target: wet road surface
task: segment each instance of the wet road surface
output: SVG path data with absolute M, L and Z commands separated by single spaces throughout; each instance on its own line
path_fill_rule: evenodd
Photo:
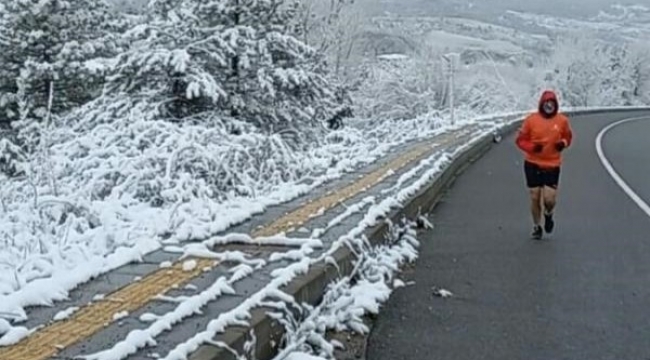
M 650 218 L 605 168 L 597 150 L 596 139 L 603 129 L 617 121 L 648 113 L 620 113 L 575 117 L 571 119 L 575 142 L 566 153 L 562 171 L 554 233 L 539 242 L 529 238 L 532 226 L 523 174 L 522 155 L 514 145 L 514 134 L 506 138 L 462 174 L 430 217 L 436 228 L 421 236 L 420 257 L 413 272 L 405 275 L 406 279 L 415 281 L 414 285 L 397 290 L 382 310 L 369 339 L 367 360 L 436 359 L 472 360 L 485 359 L 573 359 L 650 359 Z M 601 136 L 602 153 L 612 169 L 644 204 L 650 201 L 650 119 L 623 123 L 613 127 Z M 445 299 L 432 295 L 434 286 L 452 291 L 453 296 Z

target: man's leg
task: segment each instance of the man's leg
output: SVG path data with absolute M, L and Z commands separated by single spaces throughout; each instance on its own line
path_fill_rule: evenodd
M 534 225 L 533 230 L 531 235 L 533 239 L 538 240 L 542 238 L 543 232 L 541 224 L 542 206 L 542 187 L 536 187 L 534 188 L 530 188 L 531 210 Z
M 544 188 L 543 193 L 544 213 L 545 223 L 544 230 L 548 233 L 552 233 L 554 226 L 554 221 L 553 216 L 557 201 L 556 202 L 559 179 L 560 168 L 551 170 L 546 174 L 546 179 Z
M 542 187 L 537 187 L 535 188 L 531 188 L 530 190 L 531 208 L 531 212 L 533 220 L 534 225 L 537 226 L 541 225 L 542 205 Z
M 536 239 L 541 239 L 542 235 L 541 219 L 542 211 L 542 197 L 543 181 L 542 174 L 538 166 L 531 163 L 525 162 L 524 167 L 526 178 L 526 184 L 529 190 L 530 196 L 530 208 L 534 226 L 532 234 L 532 237 Z
M 544 214 L 545 222 L 544 229 L 547 233 L 551 233 L 553 231 L 554 225 L 553 213 L 556 205 L 557 190 L 553 187 L 545 186 L 543 192 Z
M 554 210 L 556 205 L 557 189 L 552 187 L 546 186 L 545 186 L 542 193 L 543 195 L 544 213 L 547 214 L 552 214 Z

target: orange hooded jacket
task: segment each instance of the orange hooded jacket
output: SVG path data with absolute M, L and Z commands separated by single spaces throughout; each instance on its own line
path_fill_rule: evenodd
M 548 168 L 559 167 L 562 162 L 561 151 L 557 149 L 559 144 L 562 144 L 564 149 L 571 146 L 573 135 L 568 118 L 564 115 L 558 112 L 559 104 L 556 94 L 551 91 L 545 91 L 542 95 L 539 102 L 539 111 L 526 117 L 519 131 L 516 141 L 517 146 L 524 151 L 526 161 L 537 165 L 543 168 Z M 556 106 L 553 114 L 546 115 L 542 110 L 542 105 L 549 100 L 554 101 Z M 535 147 L 539 147 L 541 144 L 541 151 L 535 152 Z

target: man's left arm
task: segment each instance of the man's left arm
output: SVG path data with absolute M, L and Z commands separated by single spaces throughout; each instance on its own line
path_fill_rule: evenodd
M 573 137 L 573 134 L 568 118 L 564 117 L 561 126 L 560 139 L 555 145 L 556 151 L 560 152 L 571 145 Z
M 562 139 L 564 142 L 565 147 L 567 147 L 571 146 L 573 138 L 573 132 L 569 122 L 568 118 L 565 118 L 565 119 L 562 130 Z

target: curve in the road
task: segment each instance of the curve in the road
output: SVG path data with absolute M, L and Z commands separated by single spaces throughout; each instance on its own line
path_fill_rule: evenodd
M 497 359 L 560 360 L 595 360 L 650 359 L 650 286 L 650 234 L 650 219 L 621 189 L 620 185 L 603 164 L 609 164 L 618 178 L 637 194 L 637 200 L 650 203 L 650 183 L 644 180 L 650 177 L 650 144 L 639 142 L 650 129 L 650 121 L 633 123 L 632 117 L 648 116 L 648 112 L 575 116 L 571 118 L 576 140 L 566 155 L 561 177 L 556 232 L 546 241 L 530 240 L 531 221 L 528 208 L 529 200 L 524 180 L 522 156 L 514 144 L 513 134 L 464 171 L 432 214 L 434 229 L 420 235 L 420 256 L 414 269 L 403 274 L 402 280 L 416 284 L 395 291 L 382 309 L 369 338 L 367 358 L 374 360 L 417 359 L 456 360 Z M 443 288 L 453 292 L 453 296 L 445 299 L 434 297 L 433 288 Z M 595 148 L 594 141 L 599 138 L 601 144 Z
M 598 155 L 603 165 L 610 175 L 622 190 L 636 203 L 638 207 L 650 217 L 650 207 L 632 188 L 614 168 L 612 164 L 607 157 L 603 148 L 603 139 L 606 134 L 615 128 L 628 123 L 644 120 L 650 120 L 650 117 L 645 116 L 643 117 L 636 117 L 624 119 L 613 123 L 603 128 L 596 138 L 596 147 Z

